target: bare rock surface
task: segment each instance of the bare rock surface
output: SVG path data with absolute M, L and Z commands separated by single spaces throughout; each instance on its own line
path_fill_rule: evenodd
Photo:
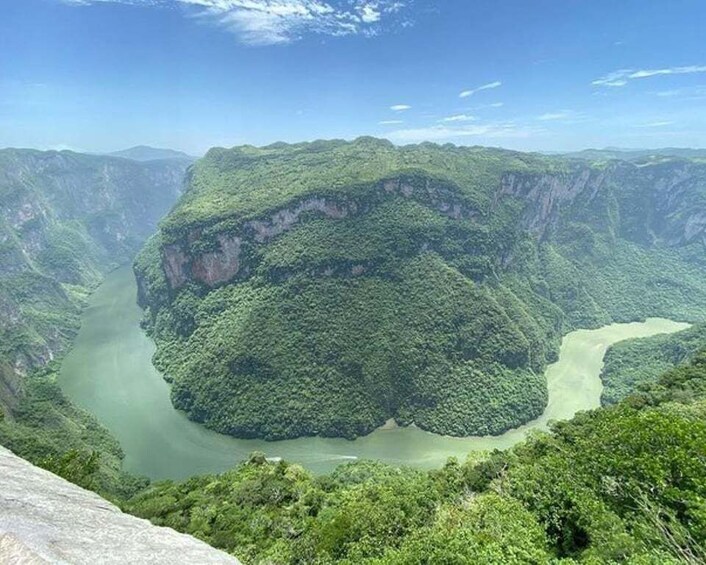
M 123 513 L 115 506 L 97 495 L 33 465 L 0 446 L 0 564 L 38 564 L 51 563 L 84 564 L 175 564 L 179 563 L 200 564 L 239 564 L 238 560 L 192 537 L 167 528 L 154 526 L 150 522 Z

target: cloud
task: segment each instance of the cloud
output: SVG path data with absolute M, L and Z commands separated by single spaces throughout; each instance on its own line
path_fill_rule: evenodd
M 495 81 L 470 90 L 466 90 L 462 91 L 459 95 L 460 98 L 466 98 L 472 96 L 477 93 L 484 90 L 494 89 L 502 86 L 502 82 L 498 81 Z
M 669 126 L 674 125 L 674 121 L 653 121 L 655 122 L 650 122 L 642 124 L 638 124 L 633 127 L 639 128 L 656 128 Z
M 396 112 L 405 111 L 406 111 L 412 108 L 412 106 L 404 104 L 398 104 L 390 106 L 390 110 L 392 110 Z
M 701 66 L 694 65 L 690 66 L 686 66 L 657 69 L 645 69 L 641 70 L 629 69 L 623 69 L 615 71 L 591 82 L 595 86 L 618 87 L 623 87 L 633 80 L 668 75 L 677 75 L 701 73 L 706 73 L 706 66 Z
M 442 122 L 459 122 L 472 121 L 476 119 L 475 117 L 470 115 L 464 114 L 457 114 L 459 115 L 454 115 L 446 117 L 440 120 Z
M 309 35 L 343 36 L 352 35 L 375 36 L 393 26 L 401 26 L 409 19 L 401 15 L 408 3 L 397 0 L 59 0 L 71 5 L 84 6 L 101 3 L 111 3 L 146 6 L 180 7 L 190 14 L 224 27 L 234 33 L 243 44 L 258 46 L 290 43 Z
M 656 96 L 664 98 L 675 97 L 682 97 L 688 99 L 702 99 L 706 94 L 706 85 L 696 85 L 692 86 L 656 92 Z
M 369 3 L 362 5 L 359 9 L 360 17 L 363 22 L 368 23 L 373 23 L 379 21 L 381 18 L 381 13 L 376 3 Z
M 384 120 L 377 123 L 380 125 L 397 125 L 402 124 L 405 122 L 402 120 Z
M 536 117 L 541 121 L 553 121 L 569 119 L 575 116 L 574 112 L 570 110 L 559 110 L 561 111 L 546 113 Z
M 487 139 L 506 138 L 527 138 L 537 133 L 535 129 L 518 126 L 511 122 L 503 123 L 456 126 L 444 125 L 436 125 L 428 127 L 396 130 L 386 135 L 392 141 L 403 143 L 415 143 L 425 141 L 441 141 L 475 137 Z

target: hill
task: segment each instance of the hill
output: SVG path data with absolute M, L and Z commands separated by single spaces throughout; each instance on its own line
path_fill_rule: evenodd
M 642 166 L 624 161 L 601 163 L 491 149 L 432 145 L 396 147 L 384 140 L 361 138 L 353 142 L 335 141 L 212 150 L 192 167 L 186 192 L 138 257 L 135 268 L 149 328 L 158 345 L 156 362 L 173 383 L 172 396 L 175 406 L 211 428 L 238 436 L 275 439 L 317 434 L 350 437 L 366 434 L 389 419 L 452 435 L 496 434 L 540 415 L 546 403 L 545 365 L 555 358 L 562 335 L 572 329 L 655 316 L 696 321 L 706 314 L 704 235 L 706 227 L 706 165 L 678 158 Z

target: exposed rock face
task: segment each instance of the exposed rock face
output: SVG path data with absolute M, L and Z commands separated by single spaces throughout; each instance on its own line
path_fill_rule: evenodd
M 525 228 L 543 234 L 550 225 L 556 221 L 563 207 L 572 204 L 579 195 L 583 195 L 589 200 L 593 199 L 596 194 L 606 185 L 607 171 L 596 171 L 587 167 L 574 173 L 565 175 L 528 175 L 508 174 L 503 177 L 499 194 L 501 198 L 508 195 L 518 197 L 524 200 L 526 204 L 523 216 L 523 224 Z
M 650 245 L 659 239 L 670 246 L 679 246 L 706 239 L 706 214 L 703 203 L 698 201 L 706 183 L 703 166 L 695 163 L 674 162 L 642 167 L 634 164 L 618 163 L 602 168 L 594 168 L 584 165 L 569 173 L 520 175 L 511 173 L 503 176 L 498 198 L 511 196 L 520 198 L 524 203 L 522 222 L 523 227 L 536 233 L 541 237 L 555 226 L 562 217 L 582 218 L 600 198 L 604 202 L 597 207 L 619 209 L 619 215 L 615 217 L 616 228 L 621 229 L 624 235 L 637 242 Z
M 290 230 L 308 214 L 335 220 L 344 218 L 368 211 L 370 207 L 369 203 L 362 201 L 337 201 L 331 198 L 314 196 L 301 201 L 289 207 L 277 210 L 265 217 L 244 222 L 237 233 L 221 233 L 216 236 L 214 249 L 210 251 L 192 251 L 192 246 L 202 235 L 201 227 L 191 230 L 182 242 L 165 245 L 162 250 L 162 266 L 171 290 L 176 290 L 191 280 L 212 287 L 231 281 L 241 273 L 242 262 L 241 253 L 244 242 L 263 244 Z M 380 195 L 395 195 L 424 202 L 440 213 L 454 219 L 475 218 L 477 211 L 462 203 L 450 189 L 428 181 L 423 188 L 415 187 L 399 179 L 387 179 L 380 184 Z M 364 266 L 355 266 L 351 268 L 352 275 L 359 275 L 364 271 Z
M 632 233 L 625 233 L 638 242 L 651 244 L 657 238 L 675 246 L 706 239 L 706 212 L 690 200 L 689 194 L 698 194 L 698 184 L 704 183 L 702 167 L 692 164 L 674 164 L 670 166 L 642 168 L 633 164 L 621 163 L 595 169 L 587 164 L 577 165 L 567 172 L 535 174 L 510 173 L 503 175 L 496 193 L 496 204 L 506 198 L 517 198 L 523 205 L 520 227 L 534 233 L 541 239 L 556 226 L 563 216 L 578 218 L 599 199 L 613 199 L 618 202 L 630 199 L 644 199 L 644 209 L 627 206 L 621 210 L 621 223 L 631 226 Z M 338 201 L 323 197 L 310 197 L 290 206 L 275 211 L 262 218 L 244 222 L 236 232 L 226 231 L 213 236 L 212 250 L 202 251 L 203 228 L 192 228 L 185 237 L 162 248 L 162 266 L 172 291 L 191 281 L 213 287 L 233 280 L 243 273 L 242 247 L 247 243 L 264 244 L 289 230 L 311 215 L 332 219 L 339 219 L 369 211 L 370 204 L 363 200 Z M 444 187 L 428 179 L 423 187 L 409 185 L 399 177 L 381 181 L 379 195 L 395 195 L 422 202 L 451 219 L 479 219 L 479 211 L 464 204 L 452 187 Z M 599 204 L 600 209 L 607 209 L 609 205 Z
M 0 564 L 34 564 L 57 563 L 86 564 L 110 563 L 171 564 L 180 563 L 217 564 L 239 564 L 238 560 L 190 536 L 178 533 L 168 528 L 157 527 L 145 520 L 124 514 L 117 507 L 93 493 L 28 463 L 0 446 Z

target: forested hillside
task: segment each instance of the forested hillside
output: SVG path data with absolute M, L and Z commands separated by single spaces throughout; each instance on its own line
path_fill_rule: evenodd
M 125 159 L 85 155 L 66 151 L 58 152 L 6 149 L 0 151 L 0 353 L 0 443 L 32 461 L 69 474 L 72 466 L 76 467 L 77 449 L 89 458 L 92 450 L 100 451 L 102 465 L 110 469 L 114 479 L 120 467 L 120 447 L 95 420 L 69 403 L 56 385 L 53 362 L 66 350 L 78 328 L 80 313 L 87 296 L 107 271 L 131 260 L 144 241 L 154 230 L 157 222 L 169 209 L 180 194 L 186 163 L 174 161 L 137 162 Z
M 148 326 L 158 345 L 156 363 L 173 382 L 173 404 L 212 429 L 242 437 L 284 438 L 315 434 L 351 437 L 367 433 L 389 419 L 452 435 L 496 434 L 540 415 L 546 403 L 545 365 L 555 358 L 562 335 L 573 329 L 657 316 L 696 322 L 706 315 L 706 165 L 691 160 L 665 158 L 643 164 L 604 159 L 598 162 L 490 149 L 431 145 L 396 147 L 383 140 L 363 137 L 353 142 L 332 141 L 212 150 L 192 168 L 186 193 L 139 256 L 135 267 Z
M 602 396 L 602 404 L 614 404 L 644 386 L 655 382 L 661 374 L 679 365 L 687 363 L 697 351 L 706 348 L 706 325 L 698 324 L 686 330 L 674 334 L 627 340 L 611 346 L 605 356 L 601 378 L 605 387 Z
M 578 563 L 695 564 L 706 561 L 706 350 L 618 405 L 580 414 L 571 421 L 555 424 L 551 432 L 536 435 L 509 451 L 477 455 L 465 462 L 452 460 L 442 469 L 426 473 L 411 469 L 398 469 L 367 461 L 343 466 L 330 475 L 315 477 L 298 466 L 282 462 L 268 462 L 259 454 L 225 474 L 195 477 L 183 483 L 166 482 L 154 485 L 127 503 L 127 511 L 194 535 L 253 564 L 277 563 L 474 564 Z

